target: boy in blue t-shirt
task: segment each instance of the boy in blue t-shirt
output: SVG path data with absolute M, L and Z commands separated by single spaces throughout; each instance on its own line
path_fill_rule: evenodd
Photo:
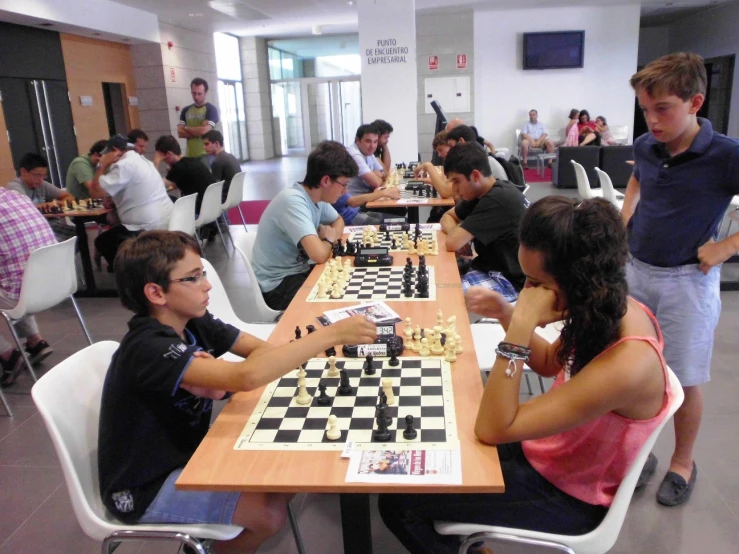
M 633 257 L 626 269 L 631 295 L 648 306 L 657 317 L 665 338 L 664 357 L 683 385 L 686 399 L 674 417 L 676 443 L 669 470 L 657 492 L 657 501 L 671 507 L 689 500 L 697 476 L 693 453 L 703 410 L 701 385 L 709 380 L 714 333 L 720 314 L 720 265 L 739 250 L 739 233 L 720 241 L 717 233 L 733 195 L 739 194 L 739 141 L 714 132 L 708 120 L 696 117 L 705 99 L 707 77 L 702 57 L 689 53 L 675 53 L 655 60 L 630 79 L 650 132 L 634 141 L 635 169 L 627 187 L 622 216 L 628 229 L 630 251 Z M 642 485 L 656 468 L 657 459 L 651 454 L 639 480 Z
M 103 503 L 116 518 L 128 523 L 174 523 L 233 524 L 245 528 L 223 551 L 254 552 L 263 540 L 278 532 L 285 520 L 290 494 L 186 491 L 175 490 L 174 482 L 208 431 L 213 400 L 226 398 L 228 392 L 253 390 L 278 378 L 321 351 L 338 344 L 373 343 L 376 327 L 363 317 L 347 319 L 277 348 L 217 319 L 207 311 L 210 286 L 202 264 L 199 243 L 183 232 L 149 231 L 123 244 L 115 260 L 117 286 L 123 305 L 135 313 L 108 370 L 102 392 L 98 447 L 99 486 Z M 245 359 L 236 363 L 217 358 L 229 351 Z

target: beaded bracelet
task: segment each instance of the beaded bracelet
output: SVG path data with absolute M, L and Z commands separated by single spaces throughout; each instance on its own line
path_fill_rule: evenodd
M 496 354 L 509 360 L 504 374 L 509 378 L 511 378 L 516 374 L 517 370 L 516 361 L 520 360 L 527 363 L 531 354 L 531 349 L 505 342 L 501 342 L 495 349 Z

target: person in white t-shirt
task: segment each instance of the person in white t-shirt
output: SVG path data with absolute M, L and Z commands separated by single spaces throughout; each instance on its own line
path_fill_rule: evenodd
M 345 147 L 358 166 L 358 176 L 351 179 L 347 190 L 351 196 L 370 193 L 382 186 L 386 179 L 386 173 L 381 163 L 374 155 L 378 145 L 379 131 L 374 124 L 363 124 L 357 130 L 354 143 Z
M 117 135 L 109 140 L 93 179 L 89 185 L 90 195 L 94 198 L 111 197 L 116 207 L 120 224 L 100 234 L 95 241 L 96 248 L 111 268 L 119 247 L 125 240 L 136 235 L 145 230 L 167 229 L 173 206 L 172 202 L 167 195 L 162 178 L 152 163 L 138 154 L 125 136 Z
M 523 168 L 528 170 L 528 154 L 529 148 L 541 148 L 545 149 L 547 153 L 552 153 L 555 149 L 553 142 L 549 138 L 544 125 L 538 121 L 538 114 L 537 110 L 533 109 L 529 111 L 529 121 L 523 127 L 521 131 L 521 152 Z M 549 164 L 551 167 L 551 160 Z

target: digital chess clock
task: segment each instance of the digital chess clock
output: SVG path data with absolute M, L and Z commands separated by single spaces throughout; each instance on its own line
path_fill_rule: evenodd
M 360 246 L 357 250 L 354 261 L 354 265 L 357 267 L 370 267 L 391 266 L 393 263 L 393 259 L 389 252 L 389 248 L 385 247 L 364 247 Z
M 380 224 L 379 228 L 381 232 L 390 231 L 409 231 L 410 225 L 407 221 L 405 217 L 398 217 L 396 218 L 385 218 L 382 224 Z
M 349 345 L 344 345 L 342 350 L 344 357 L 366 357 L 370 352 L 373 356 L 386 357 L 394 354 L 399 355 L 403 352 L 404 344 L 402 337 L 395 335 L 395 325 L 392 324 L 388 325 L 377 325 L 377 336 L 373 344 Z

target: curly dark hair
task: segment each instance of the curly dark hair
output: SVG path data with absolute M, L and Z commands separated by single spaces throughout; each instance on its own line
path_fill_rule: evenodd
M 628 290 L 625 271 L 628 252 L 626 234 L 620 215 L 610 202 L 600 198 L 581 201 L 561 196 L 548 196 L 532 204 L 522 220 L 520 230 L 520 245 L 543 254 L 545 271 L 553 276 L 566 298 L 568 315 L 561 333 L 561 345 L 557 352 L 557 361 L 574 375 L 618 338 L 622 318 L 626 315 Z

